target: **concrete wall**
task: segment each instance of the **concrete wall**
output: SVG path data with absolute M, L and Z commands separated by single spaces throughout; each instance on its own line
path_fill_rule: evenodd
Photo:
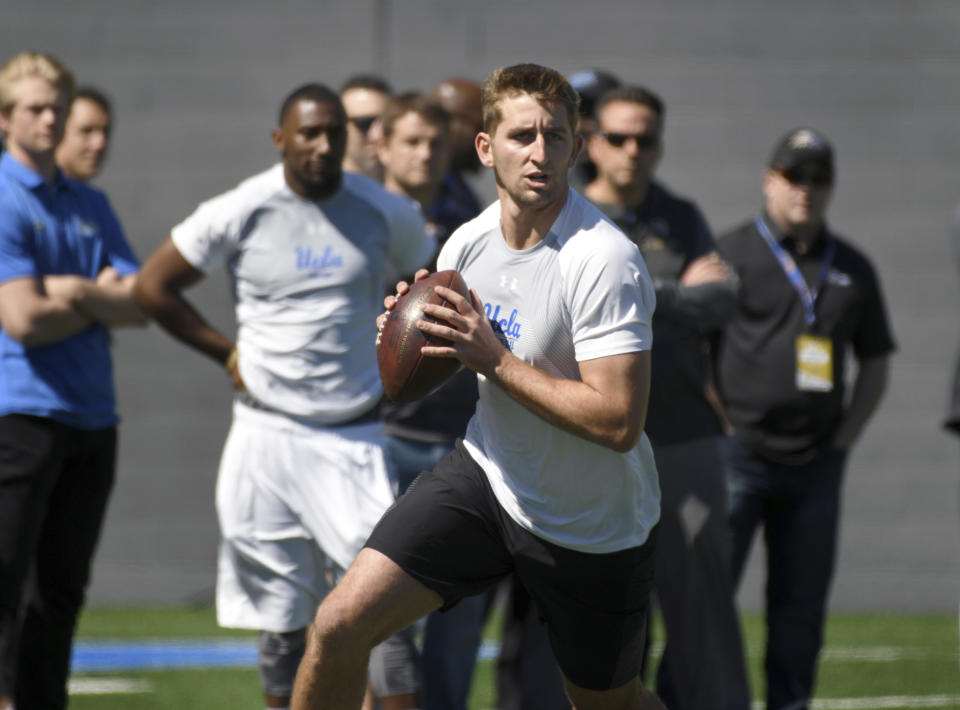
M 494 67 L 529 59 L 568 72 L 595 65 L 658 90 L 668 102 L 666 152 L 660 175 L 676 189 L 697 199 L 717 232 L 757 211 L 761 168 L 776 137 L 795 124 L 810 124 L 824 130 L 838 146 L 839 183 L 830 217 L 834 227 L 869 251 L 880 270 L 900 347 L 887 400 L 851 460 L 834 607 L 850 609 L 955 609 L 960 583 L 957 554 L 958 447 L 939 427 L 958 333 L 958 283 L 946 237 L 946 227 L 960 195 L 960 9 L 952 1 L 855 0 L 843 3 L 814 0 L 801 5 L 748 0 L 632 3 L 608 0 L 465 3 L 452 0 L 341 0 L 281 3 L 87 0 L 83 3 L 7 1 L 3 4 L 0 41 L 4 56 L 28 47 L 56 53 L 73 68 L 80 80 L 104 86 L 115 100 L 118 119 L 110 161 L 98 184 L 108 191 L 138 253 L 143 259 L 199 201 L 228 188 L 274 159 L 268 138 L 278 104 L 287 91 L 309 79 L 335 85 L 357 71 L 380 71 L 400 89 L 425 88 L 450 74 L 481 78 Z M 218 455 L 228 423 L 229 391 L 224 372 L 153 328 L 117 334 L 117 378 L 123 415 L 120 474 L 89 596 L 93 602 L 178 602 L 211 599 L 217 536 L 212 496 Z M 195 289 L 195 300 L 215 323 L 230 328 L 231 309 L 221 275 Z M 755 607 L 762 596 L 756 559 L 741 594 L 744 606 Z

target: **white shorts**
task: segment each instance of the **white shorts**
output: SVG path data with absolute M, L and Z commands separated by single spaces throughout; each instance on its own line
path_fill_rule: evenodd
M 235 402 L 233 422 L 222 454 L 216 492 L 216 505 L 221 531 L 216 599 L 220 626 L 281 632 L 303 628 L 312 620 L 317 606 L 357 555 L 384 511 L 393 503 L 394 497 L 388 472 L 382 423 L 376 421 L 345 427 L 314 427 L 295 422 L 280 415 L 256 410 Z

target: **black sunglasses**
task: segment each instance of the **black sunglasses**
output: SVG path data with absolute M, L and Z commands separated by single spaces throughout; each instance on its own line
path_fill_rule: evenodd
M 630 134 L 602 132 L 600 133 L 611 146 L 618 148 L 623 147 L 629 140 L 633 140 L 636 144 L 639 150 L 650 150 L 660 146 L 660 138 L 658 134 L 654 133 Z
M 347 120 L 354 124 L 361 133 L 366 134 L 369 130 L 374 122 L 377 120 L 378 116 L 361 116 L 357 117 L 352 117 Z
M 822 168 L 809 168 L 800 167 L 786 170 L 781 173 L 786 180 L 794 185 L 798 185 L 816 187 L 825 187 L 833 184 L 833 178 L 832 174 L 829 170 Z

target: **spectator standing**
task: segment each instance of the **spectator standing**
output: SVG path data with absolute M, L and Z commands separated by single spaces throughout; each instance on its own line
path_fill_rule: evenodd
M 882 398 L 894 344 L 877 276 L 865 254 L 827 227 L 826 212 L 835 182 L 834 150 L 825 137 L 814 129 L 802 128 L 788 132 L 776 145 L 763 178 L 763 212 L 718 240 L 718 251 L 740 277 L 738 310 L 723 332 L 717 354 L 718 386 L 735 433 L 725 441 L 734 577 L 739 581 L 755 531 L 762 526 L 766 545 L 766 707 L 770 710 L 807 708 L 812 696 L 836 549 L 842 481 L 848 454 Z M 858 367 L 849 398 L 845 387 L 846 361 L 851 353 Z
M 23 51 L 0 66 L 0 124 L 7 150 L 0 159 L 0 708 L 65 708 L 73 631 L 89 581 L 91 565 L 115 476 L 117 421 L 110 348 L 110 328 L 146 323 L 132 296 L 138 265 L 104 193 L 64 176 L 55 161 L 55 149 L 62 136 L 74 88 L 71 72 L 51 55 Z
M 641 86 L 624 86 L 606 93 L 595 105 L 597 126 L 587 145 L 598 176 L 585 187 L 585 194 L 639 246 L 656 288 L 657 306 L 653 321 L 652 382 L 646 430 L 654 450 L 661 487 L 661 514 L 656 554 L 655 591 L 665 620 L 666 646 L 657 674 L 657 693 L 671 710 L 747 710 L 750 702 L 738 616 L 733 599 L 723 462 L 720 450 L 721 427 L 706 394 L 711 377 L 706 335 L 720 329 L 736 308 L 736 278 L 719 258 L 711 231 L 696 204 L 674 195 L 654 175 L 663 154 L 665 108 L 660 96 Z
M 609 71 L 598 68 L 590 68 L 575 72 L 569 76 L 569 81 L 580 97 L 578 132 L 586 144 L 597 129 L 596 106 L 603 95 L 622 85 L 620 79 Z M 585 149 L 579 157 L 571 178 L 573 187 L 581 191 L 597 177 L 596 167 L 589 156 L 589 151 Z
M 100 172 L 107 154 L 112 127 L 112 111 L 110 101 L 103 92 L 91 87 L 81 87 L 76 93 L 70 107 L 63 138 L 56 150 L 56 162 L 67 177 L 77 180 L 89 181 Z
M 377 75 L 361 74 L 349 78 L 340 88 L 340 98 L 347 116 L 347 142 L 344 157 L 344 171 L 361 174 L 378 181 L 383 180 L 383 170 L 377 158 L 377 148 L 381 134 L 379 119 L 386 107 L 393 91 L 387 81 Z
M 944 426 L 947 430 L 960 436 L 960 356 L 958 356 L 954 370 L 953 380 L 949 398 Z M 960 273 L 960 208 L 955 215 L 949 231 L 952 252 L 957 268 Z

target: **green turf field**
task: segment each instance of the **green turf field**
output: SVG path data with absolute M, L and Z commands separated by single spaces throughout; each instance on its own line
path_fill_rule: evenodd
M 958 621 L 954 615 L 870 615 L 836 614 L 829 619 L 815 707 L 819 710 L 890 710 L 918 708 L 960 708 L 960 665 L 958 661 Z M 69 710 L 207 710 L 221 708 L 233 710 L 263 710 L 255 668 L 245 669 L 145 670 L 74 676 Z M 211 608 L 173 608 L 89 609 L 83 615 L 78 632 L 79 639 L 251 639 L 255 636 L 217 628 Z M 748 613 L 743 620 L 755 698 L 761 690 L 762 625 L 760 616 Z M 479 663 L 470 700 L 470 710 L 486 710 L 494 707 L 493 664 L 488 661 Z M 487 628 L 487 638 L 496 639 L 496 618 Z

